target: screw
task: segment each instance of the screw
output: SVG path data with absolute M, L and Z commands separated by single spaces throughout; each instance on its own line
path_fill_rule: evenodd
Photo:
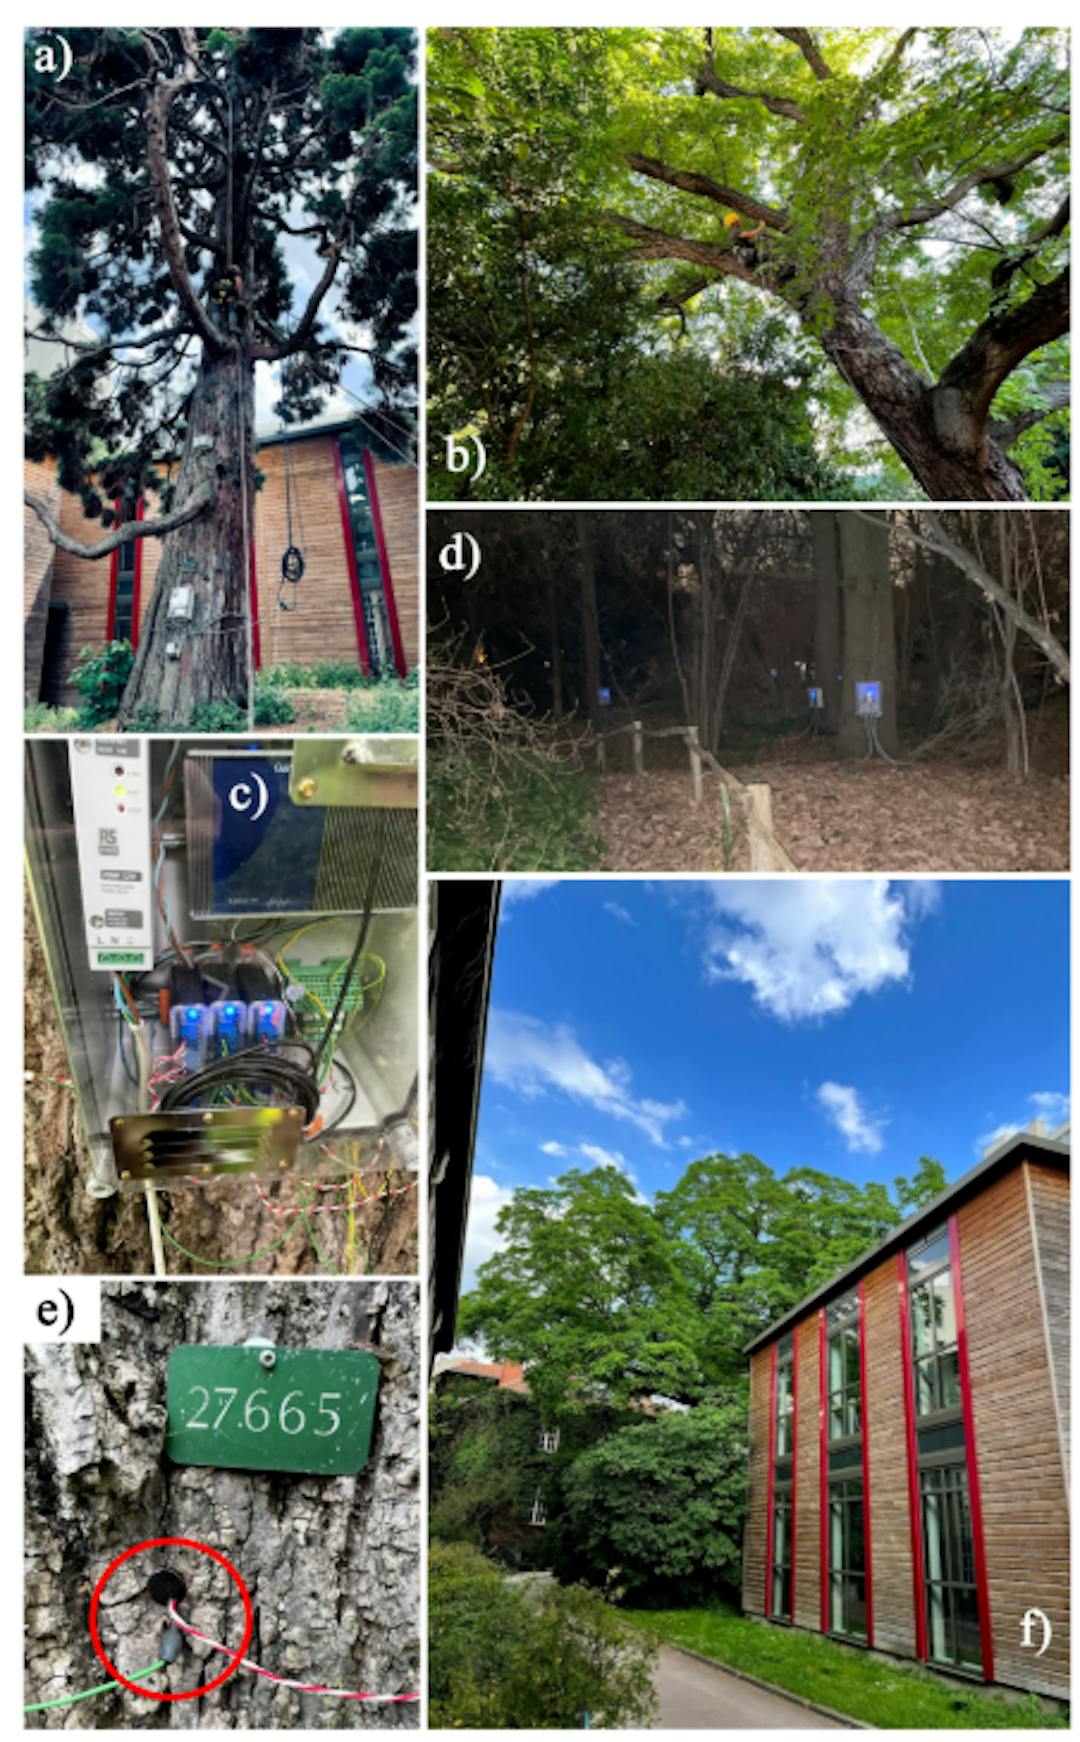
M 298 796 L 304 799 L 309 799 L 313 798 L 317 790 L 317 784 L 314 778 L 309 776 L 304 778 L 298 783 L 297 790 Z
M 276 1364 L 276 1354 L 274 1350 L 265 1348 L 260 1351 L 259 1358 L 260 1363 L 263 1368 L 269 1370 L 273 1368 Z
M 214 1119 L 213 1113 L 207 1111 L 202 1117 L 202 1122 L 205 1124 L 212 1124 Z

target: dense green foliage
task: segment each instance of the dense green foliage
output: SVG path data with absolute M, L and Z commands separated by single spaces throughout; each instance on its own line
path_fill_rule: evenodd
M 474 1548 L 436 1543 L 430 1548 L 428 1591 L 430 1720 L 433 1728 L 582 1728 L 587 1713 L 592 1727 L 614 1729 L 646 1726 L 654 1715 L 651 1667 L 653 1648 L 644 1635 L 600 1597 L 584 1588 L 549 1586 L 530 1594 L 515 1586 Z
M 419 729 L 419 693 L 415 684 L 388 674 L 367 688 L 350 690 L 345 724 L 352 730 L 383 733 L 417 733 Z
M 702 1608 L 642 1611 L 634 1618 L 658 1640 L 680 1645 L 850 1717 L 869 1727 L 908 1730 L 1068 1727 L 1068 1719 L 1033 1696 L 1018 1701 L 960 1686 L 955 1679 L 893 1662 L 801 1629 L 767 1626 L 717 1602 Z
M 115 716 L 134 662 L 134 650 L 130 642 L 121 640 L 107 643 L 97 649 L 88 645 L 81 650 L 72 672 L 72 682 L 83 699 L 80 711 L 80 724 L 91 727 L 111 721 Z
M 693 1162 L 673 1189 L 645 1202 L 617 1169 L 572 1170 L 547 1187 L 520 1187 L 498 1218 L 502 1248 L 480 1268 L 475 1289 L 461 1298 L 459 1335 L 482 1337 L 492 1357 L 529 1362 L 530 1387 L 553 1420 L 586 1408 L 591 1388 L 615 1405 L 655 1391 L 691 1404 L 726 1397 L 744 1381 L 744 1346 L 751 1337 L 883 1237 L 911 1208 L 934 1197 L 946 1183 L 939 1164 L 924 1157 L 912 1181 L 861 1185 L 800 1167 L 779 1176 L 754 1156 L 711 1156 Z
M 723 1591 L 736 1592 L 740 1580 L 747 1452 L 745 1408 L 741 1399 L 722 1405 L 702 1406 L 622 1428 L 576 1458 L 564 1483 L 558 1570 L 560 1576 L 617 1588 L 628 1601 L 653 1605 L 710 1601 Z
M 79 723 L 79 711 L 74 708 L 64 707 L 56 708 L 43 703 L 36 703 L 24 708 L 23 729 L 27 732 L 68 732 Z
M 984 323 L 1003 323 L 1067 261 L 1068 71 L 1064 33 L 1036 28 L 1006 35 L 975 28 L 750 29 L 476 29 L 433 32 L 429 45 L 430 425 L 432 495 L 574 498 L 915 495 L 920 468 L 900 454 L 886 396 L 844 362 L 848 314 L 858 317 L 881 356 L 896 355 L 914 392 L 938 383 Z M 1006 436 L 1003 421 L 1045 411 L 1068 374 L 1067 341 L 1055 310 L 991 385 L 995 438 L 1012 451 L 1030 496 L 1061 496 L 1067 487 L 1057 442 L 1068 411 Z M 489 469 L 477 486 L 445 470 L 443 438 L 457 431 L 482 435 Z M 765 231 L 740 255 L 736 238 L 764 219 Z

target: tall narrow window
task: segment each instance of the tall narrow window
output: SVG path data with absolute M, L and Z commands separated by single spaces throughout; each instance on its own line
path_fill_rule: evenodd
M 774 1499 L 773 1532 L 773 1550 L 771 1572 L 771 1595 L 770 1616 L 775 1619 L 790 1621 L 792 1609 L 791 1574 L 791 1540 L 792 1518 L 791 1492 L 789 1486 L 776 1492 Z
M 867 1632 L 866 1567 L 863 1487 L 861 1477 L 830 1480 L 828 1494 L 829 1522 L 829 1618 L 831 1631 L 864 1639 Z
M 981 1668 L 982 1654 L 966 1442 L 960 1380 L 957 1318 L 949 1234 L 941 1229 L 907 1255 L 916 1423 L 916 1443 L 928 1658 L 958 1668 Z
M 119 547 L 116 560 L 113 623 L 113 640 L 132 641 L 137 541 L 132 540 Z
M 791 1457 L 793 1443 L 794 1403 L 793 1358 L 793 1345 L 789 1341 L 779 1348 L 777 1362 L 776 1425 L 775 1455 L 778 1460 Z
M 867 1638 L 866 1563 L 862 1439 L 863 1419 L 860 1346 L 860 1318 L 858 1293 L 854 1291 L 829 1304 L 826 1310 L 826 1411 L 828 1446 L 825 1503 L 827 1511 L 828 1627 L 833 1632 L 856 1638 Z
M 355 433 L 348 431 L 340 436 L 340 451 L 344 469 L 350 527 L 363 615 L 366 642 L 373 675 L 394 671 L 393 648 L 383 573 L 380 565 L 373 504 L 370 498 L 364 461 L 364 445 Z

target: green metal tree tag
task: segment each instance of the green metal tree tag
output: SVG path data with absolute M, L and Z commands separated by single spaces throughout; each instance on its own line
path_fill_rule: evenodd
M 236 1347 L 180 1346 L 170 1354 L 167 1378 L 167 1454 L 173 1463 L 323 1475 L 352 1475 L 362 1470 L 369 1456 L 380 1373 L 378 1358 L 364 1351 Z

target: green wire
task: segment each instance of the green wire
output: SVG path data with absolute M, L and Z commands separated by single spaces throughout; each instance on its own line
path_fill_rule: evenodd
M 309 1203 L 301 1202 L 301 1213 L 309 1239 L 317 1258 L 325 1270 L 334 1276 L 339 1274 L 329 1262 L 318 1245 L 308 1213 Z
M 76 1703 L 114 1689 L 123 1685 L 114 1679 L 81 1692 L 64 1696 L 55 1699 L 23 1706 L 24 1713 L 40 1712 Z M 134 1672 L 128 1679 L 136 1681 L 144 1679 L 166 1666 L 164 1659 L 160 1659 L 147 1668 Z
M 204 1258 L 190 1251 L 175 1238 L 163 1221 L 162 1233 L 172 1246 L 190 1260 L 205 1267 L 228 1270 L 252 1264 L 276 1251 L 286 1243 L 291 1233 L 291 1227 L 278 1241 L 246 1258 L 229 1261 L 215 1261 Z

